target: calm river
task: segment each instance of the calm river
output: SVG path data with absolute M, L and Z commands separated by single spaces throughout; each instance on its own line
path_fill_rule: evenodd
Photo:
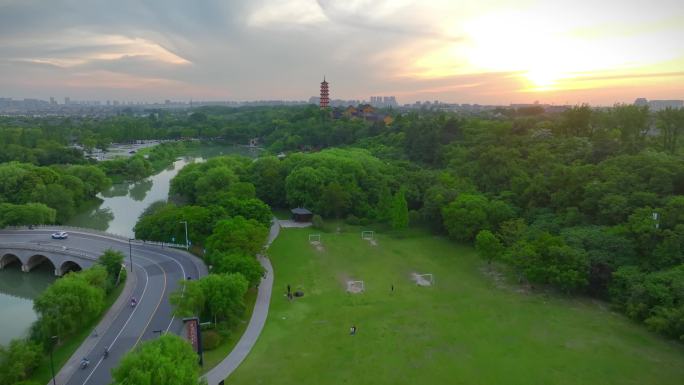
M 98 195 L 99 200 L 83 207 L 80 212 L 68 221 L 67 225 L 96 229 L 132 238 L 134 235 L 133 228 L 140 214 L 151 204 L 157 201 L 167 200 L 171 180 L 185 165 L 219 155 L 238 154 L 253 157 L 257 154 L 245 147 L 221 146 L 206 146 L 191 151 L 190 155 L 176 161 L 164 170 L 140 182 L 116 184 L 106 191 Z M 27 273 L 21 271 L 19 264 L 13 264 L 0 271 L 0 345 L 6 345 L 11 339 L 20 337 L 26 333 L 30 324 L 37 318 L 33 308 L 33 299 L 55 280 L 53 266 L 44 264 Z

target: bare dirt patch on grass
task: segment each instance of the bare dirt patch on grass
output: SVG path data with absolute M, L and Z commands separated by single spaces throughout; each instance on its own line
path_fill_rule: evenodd
M 495 286 L 500 289 L 510 290 L 522 294 L 530 294 L 532 290 L 532 286 L 528 283 L 513 284 L 508 281 L 504 275 L 493 266 L 485 266 L 480 269 L 483 275 L 487 277 L 493 281 Z
M 321 252 L 325 251 L 325 248 L 320 241 L 311 241 L 310 243 L 317 251 Z
M 411 279 L 419 286 L 432 286 L 432 282 L 423 275 L 412 271 L 411 275 Z
M 372 247 L 373 246 L 378 246 L 378 242 L 374 239 L 366 239 Z

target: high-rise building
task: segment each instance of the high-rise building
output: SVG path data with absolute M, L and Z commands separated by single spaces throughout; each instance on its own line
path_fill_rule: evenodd
M 320 87 L 320 107 L 321 109 L 325 109 L 329 107 L 329 87 L 328 83 L 325 79 L 325 75 L 324 78 L 323 82 L 321 82 Z
M 65 97 L 64 99 L 64 103 L 65 105 L 69 105 L 70 103 L 70 97 Z
M 375 107 L 381 108 L 386 107 L 393 107 L 398 106 L 398 104 L 395 96 L 372 96 L 371 95 L 369 104 L 370 104 Z
M 684 101 L 680 100 L 648 100 L 645 98 L 637 98 L 633 104 L 637 106 L 648 106 L 650 110 L 655 112 L 669 108 L 675 109 L 684 108 Z

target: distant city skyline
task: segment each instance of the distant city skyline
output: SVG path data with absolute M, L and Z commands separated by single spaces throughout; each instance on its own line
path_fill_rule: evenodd
M 400 105 L 427 100 L 438 100 L 450 103 L 498 104 L 529 103 L 611 105 L 615 103 L 631 103 L 639 96 L 657 100 L 684 99 L 684 8 L 678 0 L 655 0 L 648 3 L 615 1 L 563 0 L 548 2 L 533 0 L 506 1 L 392 0 L 308 0 L 202 1 L 197 3 L 178 0 L 122 1 L 75 0 L 0 0 L 0 97 L 87 100 L 121 100 L 155 102 L 167 100 L 306 100 L 316 95 L 323 74 L 330 84 L 330 99 L 365 100 L 377 95 L 394 95 Z

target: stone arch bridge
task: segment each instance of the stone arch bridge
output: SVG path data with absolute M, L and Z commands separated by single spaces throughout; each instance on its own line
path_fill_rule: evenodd
M 43 263 L 49 263 L 53 265 L 55 276 L 61 276 L 70 271 L 76 271 L 88 268 L 97 263 L 97 257 L 84 251 L 62 246 L 55 246 L 39 245 L 28 243 L 0 243 L 0 269 L 4 268 L 8 265 L 17 262 L 21 264 L 22 271 L 28 272 L 37 266 Z

